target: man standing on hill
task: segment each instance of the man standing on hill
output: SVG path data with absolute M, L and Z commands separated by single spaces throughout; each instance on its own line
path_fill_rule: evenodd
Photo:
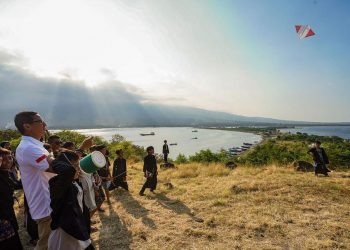
M 144 165 L 143 170 L 146 181 L 143 186 L 139 193 L 142 197 L 144 194 L 144 192 L 146 188 L 150 188 L 150 191 L 153 193 L 156 188 L 157 184 L 157 164 L 156 159 L 154 155 L 154 150 L 153 146 L 149 146 L 146 150 L 147 150 L 147 155 L 144 159 Z
M 326 164 L 329 164 L 329 160 L 327 155 L 325 151 L 321 146 L 321 142 L 320 141 L 316 141 L 315 144 L 315 146 L 308 151 L 308 154 L 310 154 L 314 157 L 313 158 L 315 165 L 315 173 L 316 177 L 319 173 L 321 174 L 325 174 L 323 175 L 328 176 L 328 172 L 332 172 L 327 168 Z
M 50 197 L 48 181 L 53 175 L 47 172 L 53 172 L 49 164 L 53 160 L 49 157 L 49 153 L 43 146 L 43 144 L 40 140 L 44 135 L 46 128 L 45 123 L 37 112 L 21 112 L 16 115 L 14 121 L 17 128 L 22 135 L 22 138 L 20 143 L 16 150 L 16 158 L 19 165 L 24 192 L 28 203 L 30 213 L 32 217 L 36 222 L 38 227 L 39 238 L 35 250 L 48 249 L 48 239 L 51 232 L 50 224 L 51 222 L 50 212 L 51 214 L 50 201 Z
M 168 161 L 169 148 L 167 144 L 167 140 L 164 140 L 163 150 L 164 162 L 167 163 Z

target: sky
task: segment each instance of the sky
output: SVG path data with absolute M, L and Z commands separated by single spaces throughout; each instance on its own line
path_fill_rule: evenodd
M 118 83 L 114 91 L 120 90 L 120 85 L 129 92 L 137 95 L 140 102 L 193 107 L 226 112 L 239 115 L 267 117 L 289 120 L 332 122 L 350 121 L 350 14 L 350 1 L 344 0 L 233 0 L 142 0 L 15 0 L 0 0 L 0 65 L 14 72 L 30 75 L 36 79 L 52 79 L 55 83 L 62 81 L 66 83 L 84 85 L 89 91 L 103 87 L 107 83 Z M 316 35 L 302 40 L 298 38 L 293 25 L 310 25 Z M 25 107 L 27 103 L 20 103 L 29 92 L 17 89 L 14 105 Z M 5 77 L 4 70 L 0 77 L 0 89 Z M 12 74 L 11 84 L 16 85 L 16 74 Z

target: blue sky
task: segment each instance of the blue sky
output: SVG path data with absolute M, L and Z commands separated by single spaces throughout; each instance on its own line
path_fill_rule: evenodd
M 322 107 L 322 103 L 326 103 L 328 115 L 317 115 L 314 119 L 328 120 L 337 119 L 349 120 L 349 113 L 346 108 L 350 105 L 350 84 L 349 80 L 350 56 L 349 46 L 350 38 L 350 1 L 276 1 L 269 1 L 228 1 L 210 2 L 217 12 L 221 14 L 220 21 L 230 39 L 228 43 L 239 40 L 239 48 L 242 52 L 247 65 L 253 73 L 262 74 L 265 80 L 271 80 L 267 84 L 277 91 L 272 95 L 267 93 L 267 96 L 277 101 L 291 102 L 289 98 L 296 98 L 300 94 L 304 100 L 293 99 L 299 101 L 306 106 L 312 105 L 312 98 L 319 99 Z M 309 24 L 316 33 L 316 36 L 302 40 L 298 40 L 294 31 L 294 24 Z M 312 113 L 303 117 L 313 119 Z M 302 115 L 304 110 L 296 109 Z M 276 105 L 285 106 L 282 103 Z
M 297 1 L 277 0 L 236 0 L 198 1 L 194 0 L 160 1 L 65 0 L 57 1 L 32 0 L 28 1 L 0 1 L 0 52 L 9 55 L 11 62 L 4 60 L 0 63 L 13 66 L 16 70 L 24 70 L 38 77 L 75 81 L 86 84 L 86 88 L 96 88 L 109 81 L 113 80 L 123 83 L 126 88 L 142 97 L 143 102 L 151 102 L 172 105 L 181 105 L 228 112 L 241 115 L 270 117 L 291 120 L 320 121 L 350 121 L 350 72 L 350 14 L 350 0 L 301 0 Z M 295 24 L 309 24 L 317 35 L 299 41 L 294 28 Z

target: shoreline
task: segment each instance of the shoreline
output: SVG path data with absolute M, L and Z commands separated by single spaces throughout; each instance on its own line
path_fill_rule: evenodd
M 277 128 L 282 129 L 286 128 L 307 127 L 311 127 L 320 126 L 324 127 L 337 126 L 350 126 L 350 122 L 341 122 L 337 123 L 287 123 L 283 124 L 277 123 L 246 123 L 238 124 L 240 123 L 232 124 L 223 124 L 201 125 L 197 124 L 197 125 L 190 124 L 184 125 L 185 124 L 179 125 L 142 125 L 138 126 L 134 125 L 127 126 L 127 125 L 123 126 L 119 125 L 112 126 L 108 125 L 84 126 L 71 126 L 73 127 L 67 126 L 66 127 L 52 126 L 49 128 L 52 130 L 72 130 L 95 129 L 104 129 L 127 128 L 156 128 L 167 127 L 171 128 L 178 127 L 187 127 L 203 129 L 206 128 L 222 128 L 226 127 L 227 128 L 231 126 L 233 127 L 246 128 Z M 6 129 L 5 127 L 0 129 Z

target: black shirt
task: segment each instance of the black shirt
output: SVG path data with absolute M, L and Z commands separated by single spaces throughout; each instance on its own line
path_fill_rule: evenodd
M 314 160 L 316 164 L 329 164 L 329 160 L 327 155 L 324 149 L 322 148 L 320 148 L 320 151 L 322 155 L 322 157 L 320 157 L 319 153 L 318 153 L 316 148 L 314 147 L 312 148 L 308 151 L 308 153 L 312 153 L 313 157 L 313 161 Z
M 169 148 L 167 144 L 164 144 L 163 147 L 163 154 L 169 154 Z
M 126 177 L 127 173 L 126 172 L 126 160 L 123 158 L 116 158 L 113 164 L 113 177 Z
M 154 155 L 147 155 L 144 159 L 144 163 L 143 172 L 146 172 L 146 170 L 151 173 L 156 174 L 157 172 L 157 164 L 156 159 Z
M 77 197 L 78 191 L 77 187 L 72 183 L 73 181 L 76 170 L 68 163 L 63 161 L 54 160 L 52 164 L 54 171 L 58 174 L 49 180 L 49 185 L 51 202 L 50 205 L 52 209 L 51 216 L 52 220 L 51 225 L 51 229 L 54 230 L 60 227 L 67 233 L 77 239 L 84 241 L 90 239 L 88 222 L 86 219 L 86 214 L 89 213 L 88 209 L 83 201 L 83 210 L 81 210 Z

